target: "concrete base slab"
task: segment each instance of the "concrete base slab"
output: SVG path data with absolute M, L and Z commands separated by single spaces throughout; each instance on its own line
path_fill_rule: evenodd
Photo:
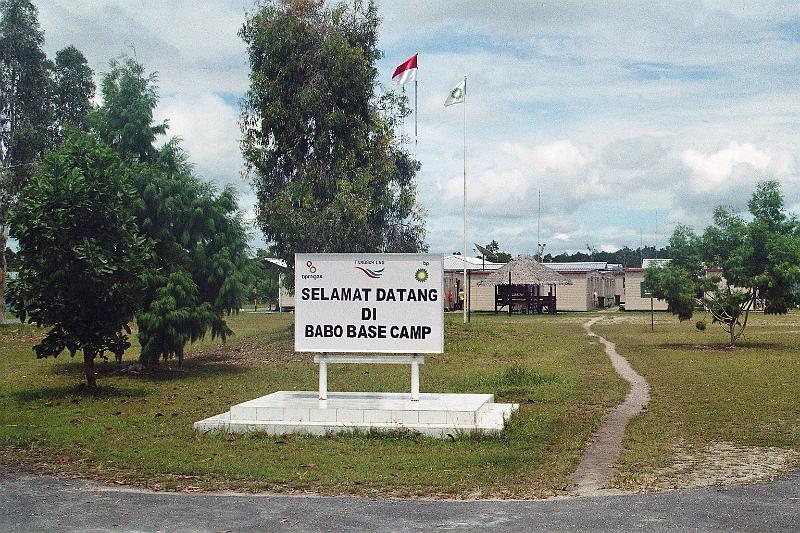
M 499 433 L 513 412 L 518 410 L 518 404 L 495 404 L 492 394 L 455 394 L 423 393 L 418 401 L 412 401 L 408 393 L 330 392 L 326 400 L 319 400 L 319 392 L 291 391 L 279 391 L 232 407 L 230 411 L 195 423 L 194 428 L 200 432 L 221 431 L 234 433 L 263 432 L 274 435 L 289 434 L 323 435 L 333 433 L 374 430 L 383 431 L 403 429 L 437 437 L 475 432 Z

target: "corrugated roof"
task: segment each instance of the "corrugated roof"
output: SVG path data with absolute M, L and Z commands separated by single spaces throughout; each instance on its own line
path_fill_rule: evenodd
M 556 271 L 581 271 L 602 270 L 606 270 L 607 262 L 561 262 L 553 263 L 543 263 L 543 265 Z
M 287 270 L 288 268 L 286 263 L 284 260 L 277 258 L 264 258 L 264 262 L 266 263 L 266 266 L 273 266 L 281 270 Z
M 443 262 L 445 271 L 463 271 L 465 262 L 467 270 L 497 270 L 505 264 L 503 263 L 495 263 L 475 257 L 455 255 L 449 255 L 444 257 Z
M 480 281 L 477 285 L 500 285 L 508 283 L 510 272 L 512 284 L 537 285 L 572 285 L 571 281 L 555 271 L 540 263 L 530 256 L 519 256 L 518 258 L 502 266 L 485 279 Z
M 643 259 L 642 264 L 642 268 L 646 268 L 651 264 L 655 265 L 656 266 L 661 266 L 670 262 L 672 260 L 670 259 L 659 259 L 653 258 L 655 259 Z
M 616 264 L 599 261 L 589 261 L 585 262 L 562 262 L 542 263 L 547 267 L 559 272 L 566 271 L 578 272 L 595 270 L 602 271 L 622 271 L 623 269 L 621 264 Z

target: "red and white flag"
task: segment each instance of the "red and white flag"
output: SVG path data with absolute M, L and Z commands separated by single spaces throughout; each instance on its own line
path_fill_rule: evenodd
M 417 55 L 416 53 L 397 67 L 392 77 L 392 81 L 396 84 L 401 86 L 416 79 L 417 67 Z

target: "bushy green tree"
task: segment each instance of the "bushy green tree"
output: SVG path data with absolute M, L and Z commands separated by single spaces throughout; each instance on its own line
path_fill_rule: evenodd
M 140 306 L 145 287 L 145 278 L 152 261 L 150 243 L 141 233 L 128 207 L 136 198 L 129 167 L 112 151 L 89 135 L 78 135 L 45 158 L 39 170 L 26 186 L 19 205 L 13 209 L 10 218 L 13 235 L 19 243 L 19 277 L 11 286 L 10 297 L 11 305 L 21 319 L 49 329 L 43 340 L 34 347 L 37 357 L 54 357 L 66 350 L 72 355 L 79 351 L 83 352 L 85 375 L 89 388 L 95 389 L 94 360 L 107 351 L 120 356 L 128 346 L 129 323 Z
M 665 265 L 649 267 L 645 272 L 645 283 L 652 288 L 654 296 L 667 301 L 669 310 L 683 320 L 690 319 L 696 307 L 701 307 L 728 332 L 732 347 L 746 328 L 749 315 L 758 301 L 764 302 L 765 313 L 785 313 L 796 300 L 796 288 L 800 278 L 800 225 L 797 220 L 786 215 L 779 184 L 775 181 L 766 181 L 758 184 L 748 205 L 752 220 L 748 221 L 741 216 L 725 208 L 717 208 L 714 213 L 714 224 L 706 229 L 701 237 L 688 227 L 678 226 L 670 240 L 669 252 L 671 261 Z
M 502 263 L 506 263 L 511 261 L 512 257 L 510 253 L 500 251 L 499 244 L 496 240 L 492 240 L 486 247 L 487 250 L 493 254 L 493 260 Z
M 373 2 L 328 6 L 321 0 L 271 2 L 249 17 L 239 33 L 247 45 L 251 69 L 250 86 L 243 103 L 241 121 L 243 154 L 257 197 L 257 221 L 278 257 L 293 266 L 295 252 L 411 252 L 424 250 L 424 228 L 414 209 L 414 177 L 420 165 L 401 147 L 393 129 L 402 100 L 391 93 L 378 98 L 375 62 L 383 55 L 377 47 L 378 12 Z
M 124 56 L 111 61 L 109 71 L 104 75 L 101 86 L 103 104 L 92 116 L 92 124 L 102 140 L 124 157 L 134 157 L 144 162 L 151 161 L 157 156 L 158 150 L 155 145 L 156 136 L 166 134 L 167 122 L 155 124 L 153 120 L 153 113 L 158 101 L 156 81 L 158 77 L 153 73 L 146 76 L 144 66 L 131 58 Z
M 182 361 L 183 350 L 175 347 L 195 340 L 210 330 L 213 337 L 219 336 L 225 339 L 231 332 L 224 319 L 225 314 L 238 311 L 245 298 L 244 281 L 246 264 L 247 238 L 238 209 L 235 190 L 230 186 L 220 191 L 195 176 L 178 139 L 172 139 L 160 148 L 154 145 L 157 135 L 166 132 L 166 123 L 153 124 L 153 112 L 158 101 L 154 74 L 146 75 L 143 66 L 128 57 L 113 61 L 103 81 L 101 91 L 103 102 L 92 119 L 101 135 L 121 156 L 136 160 L 133 183 L 140 196 L 131 206 L 141 231 L 154 242 L 156 269 L 148 281 L 144 304 L 137 318 L 141 346 L 141 362 L 147 366 L 157 365 L 160 359 L 176 356 Z M 203 309 L 194 313 L 189 312 L 190 301 Z
M 182 364 L 186 344 L 197 340 L 205 335 L 209 323 L 213 323 L 216 317 L 209 302 L 200 302 L 198 287 L 187 272 L 181 270 L 170 273 L 166 283 L 157 289 L 155 297 L 147 308 L 138 314 L 137 323 L 140 329 L 138 336 L 142 349 L 148 358 L 155 358 L 157 363 L 159 357 L 176 357 Z
M 62 139 L 66 128 L 72 128 L 82 131 L 88 131 L 88 117 L 92 107 L 91 100 L 95 92 L 95 85 L 93 81 L 93 72 L 83 54 L 73 46 L 69 46 L 56 53 L 53 75 L 53 85 L 52 96 L 54 112 L 54 127 L 57 140 Z

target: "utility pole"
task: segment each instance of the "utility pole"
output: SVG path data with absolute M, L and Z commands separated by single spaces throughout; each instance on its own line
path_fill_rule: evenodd
M 538 200 L 537 223 L 537 253 L 540 264 L 543 260 L 543 256 L 544 248 L 546 245 L 541 242 L 540 232 L 541 214 L 541 189 L 538 189 Z
M 541 261 L 541 244 L 540 231 L 541 209 L 541 191 L 539 188 L 538 193 L 538 199 L 537 222 L 537 251 L 540 256 L 540 263 Z

